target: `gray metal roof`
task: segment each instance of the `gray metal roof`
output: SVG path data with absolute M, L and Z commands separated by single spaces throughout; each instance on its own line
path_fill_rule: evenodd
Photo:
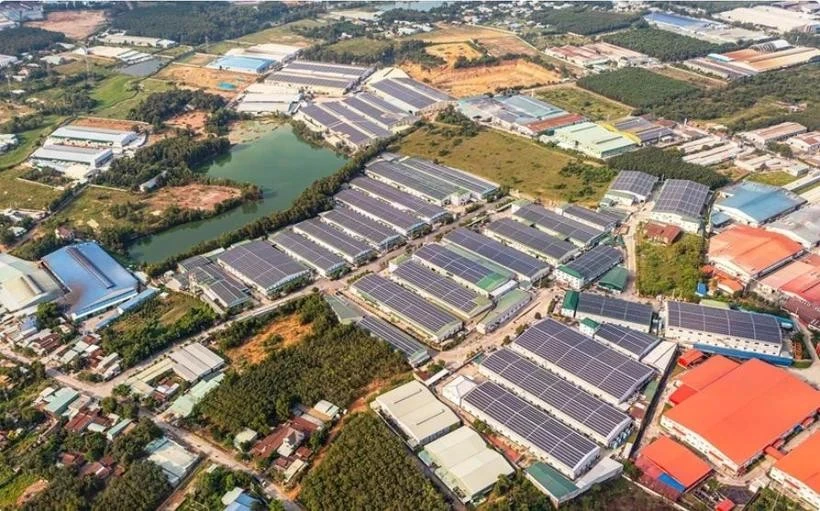
M 780 345 L 783 341 L 783 337 L 779 322 L 774 316 L 763 314 L 711 307 L 682 302 L 668 301 L 667 306 L 667 326 L 676 327 L 727 336 L 738 337 L 764 343 Z
M 221 263 L 231 268 L 249 281 L 264 289 L 271 289 L 280 285 L 285 281 L 289 280 L 309 271 L 305 266 L 289 257 L 275 248 L 269 243 L 263 240 L 256 240 L 249 243 L 233 247 L 216 257 Z

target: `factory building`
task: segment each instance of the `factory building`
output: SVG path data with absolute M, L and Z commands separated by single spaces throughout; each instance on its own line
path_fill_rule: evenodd
M 811 509 L 820 509 L 820 471 L 818 471 L 818 460 L 820 460 L 820 432 L 816 431 L 810 437 L 790 451 L 785 456 L 778 460 L 770 470 L 770 476 L 789 495 L 800 502 L 805 504 Z
M 408 444 L 412 447 L 422 446 L 442 437 L 459 426 L 460 420 L 452 410 L 438 400 L 431 391 L 418 381 L 412 381 L 380 395 L 371 403 L 371 407 L 393 424 L 403 433 Z
M 36 263 L 24 260 L 5 253 L 0 253 L 0 316 L 7 314 L 24 314 L 33 311 L 37 305 L 51 301 L 60 297 L 62 293 L 59 283 L 46 271 Z
M 739 134 L 740 137 L 752 143 L 757 147 L 762 149 L 766 147 L 768 143 L 778 142 L 803 133 L 807 132 L 807 128 L 800 124 L 793 122 L 784 122 L 776 125 L 745 132 Z
M 637 144 L 623 135 L 610 131 L 599 125 L 591 122 L 583 122 L 581 123 L 555 129 L 552 139 L 562 148 L 581 152 L 589 156 L 600 159 L 604 159 L 619 155 L 637 148 Z
M 703 216 L 706 209 L 710 194 L 710 190 L 707 186 L 687 180 L 670 179 L 665 181 L 652 210 L 650 214 L 650 219 L 663 223 L 675 225 L 687 232 L 696 233 L 701 230 L 703 223 Z
M 719 191 L 719 196 L 714 205 L 713 211 L 721 212 L 735 222 L 757 227 L 796 210 L 807 201 L 801 197 L 782 188 L 761 183 L 743 181 Z
M 732 276 L 736 277 L 744 283 L 757 279 L 788 263 L 804 252 L 804 248 L 799 243 L 790 239 L 784 235 L 758 228 L 741 225 L 735 225 L 719 233 L 710 240 L 707 259 L 717 268 Z

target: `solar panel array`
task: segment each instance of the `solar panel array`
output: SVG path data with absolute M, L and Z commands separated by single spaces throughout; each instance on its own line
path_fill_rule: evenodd
M 294 230 L 314 240 L 325 244 L 335 252 L 350 258 L 355 259 L 367 258 L 374 255 L 373 249 L 366 243 L 350 236 L 339 230 L 334 228 L 318 219 L 311 219 L 293 225 Z
M 460 170 L 437 164 L 428 160 L 417 158 L 408 158 L 403 160 L 399 163 L 428 175 L 432 177 L 436 177 L 446 181 L 459 188 L 467 190 L 480 196 L 484 196 L 500 189 L 497 184 Z
M 222 302 L 229 305 L 248 299 L 247 288 L 225 272 L 222 268 L 215 264 L 206 264 L 197 266 L 190 271 L 190 278 L 200 286 L 209 288 L 213 294 L 217 296 Z
M 547 406 L 547 411 L 551 408 L 560 412 L 603 437 L 608 438 L 618 433 L 630 419 L 628 415 L 606 402 L 582 390 L 506 347 L 488 356 L 481 364 L 484 369 L 488 370 L 541 401 Z
M 436 202 L 445 202 L 450 196 L 459 192 L 457 187 L 438 178 L 421 173 L 405 166 L 400 163 L 377 160 L 366 165 L 365 172 L 371 176 L 392 182 L 416 192 Z
M 366 67 L 331 63 L 296 60 L 287 64 L 283 69 L 287 70 L 305 72 L 320 74 L 328 74 L 337 75 L 354 78 L 362 78 L 370 69 Z
M 687 180 L 670 179 L 666 180 L 656 201 L 653 211 L 658 212 L 672 213 L 691 218 L 700 218 L 708 200 L 709 190 L 707 186 Z
M 288 230 L 282 230 L 270 236 L 271 241 L 279 248 L 296 256 L 323 274 L 328 274 L 345 266 L 345 261 L 339 256 L 325 249 L 319 245 L 300 235 Z
M 729 336 L 733 336 L 771 344 L 781 344 L 783 339 L 778 319 L 770 315 L 709 307 L 689 303 L 669 301 L 667 305 L 667 325 L 671 326 Z
M 314 76 L 294 74 L 284 71 L 277 71 L 271 74 L 266 81 L 268 83 L 279 82 L 307 86 L 327 87 L 332 88 L 347 89 L 353 84 L 353 80 L 346 78 L 333 78 L 325 76 Z
M 577 273 L 586 281 L 591 281 L 603 274 L 622 261 L 622 255 L 620 251 L 612 247 L 600 244 L 564 266 Z
M 512 214 L 514 218 L 529 224 L 533 224 L 539 228 L 543 229 L 550 233 L 562 238 L 572 240 L 584 245 L 590 244 L 602 235 L 603 231 L 591 227 L 566 217 L 562 216 L 543 207 L 535 204 L 529 204 L 529 205 L 521 207 Z
M 615 227 L 620 221 L 620 217 L 613 214 L 600 211 L 596 211 L 572 204 L 570 204 L 563 209 L 564 215 L 574 217 L 574 218 L 591 224 L 602 230 L 607 231 Z
M 626 327 L 604 322 L 595 333 L 595 338 L 604 340 L 613 345 L 615 345 L 633 354 L 636 358 L 640 359 L 655 347 L 660 341 L 658 338 L 646 333 L 631 329 Z
M 398 124 L 400 121 L 409 117 L 407 113 L 371 94 L 367 93 L 361 93 L 354 96 L 346 98 L 345 103 L 347 106 L 357 111 L 386 128 L 391 128 Z
M 292 259 L 263 240 L 256 240 L 249 243 L 230 248 L 218 256 L 218 260 L 261 288 L 270 289 L 287 280 L 308 271 L 302 264 Z
M 322 220 L 353 233 L 360 238 L 366 241 L 377 248 L 381 247 L 388 244 L 399 236 L 392 229 L 383 224 L 345 208 L 337 208 L 322 214 Z
M 374 198 L 362 192 L 350 189 L 345 189 L 335 195 L 336 200 L 364 215 L 378 220 L 392 227 L 403 235 L 405 231 L 411 231 L 424 225 L 422 221 L 403 211 L 396 209 L 385 202 Z
M 448 328 L 454 324 L 460 325 L 461 321 L 450 313 L 430 303 L 418 295 L 389 280 L 374 274 L 368 274 L 353 283 L 352 288 L 367 295 L 395 313 L 420 326 L 433 334 Z
M 492 303 L 486 298 L 473 291 L 458 284 L 454 281 L 412 261 L 408 260 L 398 265 L 392 274 L 396 279 L 407 284 L 412 288 L 428 293 L 443 303 L 448 305 L 451 309 L 460 313 L 467 317 L 471 317 L 485 309 Z
M 527 356 L 533 355 L 552 364 L 619 402 L 628 399 L 641 383 L 647 380 L 653 373 L 652 369 L 552 319 L 546 319 L 530 327 L 513 342 L 512 346 L 514 350 Z
M 374 179 L 363 177 L 359 177 L 351 180 L 350 185 L 391 203 L 411 212 L 422 219 L 430 223 L 434 223 L 443 220 L 451 215 L 446 209 L 399 190 L 383 182 Z
M 370 83 L 369 86 L 376 91 L 376 93 L 387 97 L 388 101 L 392 99 L 408 105 L 416 110 L 422 110 L 442 101 L 446 101 L 450 98 L 441 92 L 410 79 L 384 79 L 379 81 Z
M 642 325 L 649 326 L 654 315 L 654 311 L 651 306 L 644 304 L 592 293 L 581 292 L 579 295 L 578 305 L 576 309 L 577 313 L 587 314 L 625 321 Z
M 307 105 L 300 110 L 301 114 L 309 118 L 316 124 L 320 125 L 329 130 L 337 133 L 354 145 L 362 145 L 374 140 L 377 136 L 366 133 L 347 123 L 343 120 L 317 105 Z
M 462 227 L 458 227 L 445 235 L 443 240 L 479 256 L 487 259 L 498 265 L 526 278 L 532 280 L 543 275 L 550 269 L 549 265 L 533 257 L 505 245 L 497 241 Z
M 566 426 L 542 410 L 530 404 L 510 391 L 495 383 L 487 381 L 479 385 L 464 396 L 464 402 L 470 405 L 493 420 L 502 424 L 507 428 L 574 472 L 578 466 L 587 459 L 596 457 L 600 450 L 595 443 Z
M 387 322 L 377 317 L 370 315 L 364 315 L 357 324 L 375 336 L 385 341 L 408 357 L 414 359 L 421 353 L 426 353 L 426 349 L 424 345 L 417 341 L 411 336 Z
M 453 275 L 485 290 L 496 289 L 510 280 L 507 278 L 478 263 L 452 251 L 441 245 L 435 244 L 429 244 L 423 246 L 413 254 L 414 258 L 423 264 L 432 266 L 449 275 Z
M 486 231 L 505 239 L 522 245 L 536 253 L 540 254 L 556 263 L 564 260 L 577 250 L 574 246 L 570 243 L 508 218 L 503 218 L 490 223 L 485 227 Z

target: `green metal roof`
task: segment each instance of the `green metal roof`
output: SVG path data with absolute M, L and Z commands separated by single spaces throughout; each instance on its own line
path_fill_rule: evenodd
M 579 293 L 576 291 L 567 291 L 565 295 L 563 300 L 562 309 L 570 309 L 574 311 L 577 310 L 579 299 Z
M 537 484 L 550 493 L 554 498 L 559 499 L 578 490 L 577 486 L 555 469 L 544 463 L 538 462 L 530 466 L 526 471 L 527 475 L 534 480 Z
M 619 291 L 623 291 L 626 289 L 629 275 L 628 271 L 625 267 L 618 265 L 613 268 L 603 275 L 599 281 L 598 286 Z
M 583 279 L 583 277 L 580 273 L 566 265 L 562 265 L 558 267 L 558 270 L 563 272 L 571 276 L 579 279 Z
M 599 328 L 600 324 L 597 322 L 593 320 L 588 318 L 585 318 L 580 321 L 581 324 L 590 328 L 593 330 L 597 330 Z

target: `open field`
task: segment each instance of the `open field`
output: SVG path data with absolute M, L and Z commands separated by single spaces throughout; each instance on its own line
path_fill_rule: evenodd
M 3 102 L 0 105 L 0 123 L 5 123 L 15 116 L 22 117 L 32 112 L 32 108 L 26 105 L 21 105 Z
M 214 69 L 193 67 L 184 65 L 171 64 L 162 69 L 154 78 L 169 81 L 183 87 L 198 89 L 204 89 L 208 92 L 219 94 L 232 99 L 243 89 L 255 81 L 255 76 L 251 75 Z M 233 85 L 234 89 L 226 88 L 227 84 Z
M 163 211 L 169 207 L 174 206 L 184 209 L 197 209 L 209 211 L 213 211 L 217 205 L 229 199 L 237 197 L 241 194 L 238 189 L 226 186 L 208 185 L 196 183 L 175 187 L 166 186 L 151 194 L 146 201 L 150 208 L 155 211 Z
M 414 35 L 410 38 L 423 40 L 435 44 L 453 43 L 475 41 L 486 49 L 489 54 L 498 57 L 508 54 L 516 54 L 539 55 L 538 51 L 514 34 L 501 30 L 489 27 L 469 26 L 455 26 L 440 24 L 439 29 L 432 32 Z
M 773 171 L 769 172 L 759 172 L 748 175 L 747 180 L 757 182 L 778 186 L 783 186 L 797 179 L 798 178 L 784 171 Z
M 13 509 L 17 508 L 17 501 L 29 486 L 37 482 L 40 478 L 37 474 L 22 472 L 18 474 L 0 489 L 0 508 L 5 509 Z
M 629 115 L 632 108 L 594 93 L 571 85 L 567 86 L 545 88 L 537 92 L 538 97 L 570 112 L 581 114 L 595 121 L 604 120 L 614 120 Z
M 528 61 L 519 59 L 505 62 L 498 65 L 455 69 L 445 66 L 430 69 L 426 69 L 420 65 L 412 63 L 406 63 L 401 66 L 409 75 L 418 80 L 429 83 L 433 86 L 444 90 L 457 97 L 462 97 L 501 90 L 513 87 L 529 87 L 554 83 L 560 80 L 559 74 Z
M 134 88 L 139 79 L 132 76 L 117 74 L 109 77 L 97 83 L 90 96 L 98 102 L 95 109 L 104 110 L 110 108 L 119 103 L 135 95 L 136 91 Z
M 231 349 L 226 352 L 233 364 L 245 363 L 253 365 L 260 362 L 266 358 L 269 352 L 266 346 L 266 340 L 274 336 L 282 337 L 282 342 L 277 347 L 282 348 L 291 346 L 302 340 L 304 336 L 312 330 L 312 324 L 301 324 L 299 313 L 294 313 L 288 316 L 278 319 L 269 324 L 266 329 L 239 346 Z
M 129 130 L 136 125 L 148 126 L 148 124 L 137 121 L 99 117 L 86 117 L 82 118 L 78 118 L 69 123 L 70 125 L 106 129 L 125 130 Z
M 120 334 L 144 328 L 148 325 L 158 325 L 162 327 L 170 327 L 180 320 L 189 310 L 203 306 L 202 302 L 197 298 L 183 293 L 169 292 L 165 300 L 156 295 L 152 300 L 158 302 L 159 306 L 151 309 L 150 314 L 145 314 L 143 309 L 130 314 L 127 321 L 120 320 L 115 322 L 109 327 L 112 331 Z
M 642 230 L 637 235 L 637 277 L 636 286 L 640 294 L 644 296 L 655 296 L 659 295 L 690 300 L 694 298 L 696 286 L 700 277 L 700 269 L 701 255 L 703 248 L 703 240 L 700 236 L 684 233 L 679 240 L 670 246 L 650 242 L 644 239 Z
M 462 42 L 455 43 L 449 43 L 433 45 L 426 47 L 425 51 L 434 56 L 444 59 L 448 65 L 452 65 L 460 56 L 469 59 L 479 58 L 482 54 L 468 43 Z
M 138 198 L 132 193 L 127 191 L 121 191 L 93 186 L 89 186 L 84 190 L 68 205 L 57 213 L 46 220 L 43 225 L 49 230 L 61 225 L 66 225 L 76 228 L 91 229 L 95 231 L 105 227 L 128 227 L 132 223 L 126 218 L 115 218 L 111 212 L 112 206 L 138 202 Z
M 46 20 L 41 21 L 27 22 L 26 25 L 56 32 L 61 32 L 71 39 L 79 40 L 84 39 L 96 32 L 97 28 L 106 21 L 105 11 L 99 10 L 69 10 L 63 11 L 48 12 Z
M 70 61 L 57 66 L 53 66 L 52 70 L 63 75 L 70 75 L 85 72 L 87 68 L 90 72 L 106 75 L 110 73 L 112 68 L 116 66 L 116 62 L 112 60 L 100 61 L 89 58 L 87 65 L 84 59 L 80 59 L 77 55 L 71 55 L 66 58 Z
M 742 125 L 748 122 L 753 123 L 760 121 L 766 118 L 779 117 L 787 114 L 788 110 L 786 105 L 771 97 L 762 97 L 757 100 L 754 105 L 749 107 L 740 109 L 729 115 L 704 121 L 705 124 L 716 124 L 731 127 L 737 125 Z
M 727 81 L 716 78 L 707 76 L 688 70 L 672 66 L 666 66 L 652 69 L 659 74 L 675 79 L 685 81 L 701 89 L 711 89 L 723 87 L 727 85 Z
M 204 54 L 217 55 L 223 55 L 229 50 L 237 48 L 245 48 L 251 45 L 249 43 L 245 43 L 235 40 L 231 40 L 227 41 L 221 41 L 214 43 L 210 43 L 207 45 L 202 45 L 197 48 Z M 184 61 L 188 63 L 188 60 Z
M 165 49 L 156 53 L 156 55 L 170 57 L 174 58 L 192 49 L 192 47 L 187 45 L 178 45 L 173 47 Z
M 37 210 L 45 210 L 49 204 L 60 196 L 61 192 L 53 188 L 17 179 L 29 169 L 25 167 L 18 167 L 0 171 L 0 209 L 15 208 Z
M 525 195 L 550 201 L 566 201 L 574 197 L 577 192 L 585 186 L 579 177 L 559 175 L 559 171 L 575 158 L 565 153 L 551 149 L 522 137 L 487 129 L 482 130 L 477 136 L 463 138 L 448 132 L 447 128 L 437 128 L 433 130 L 422 128 L 411 134 L 401 141 L 399 152 L 404 154 L 423 157 L 477 174 Z M 605 190 L 606 185 L 593 186 L 594 194 L 587 200 L 596 202 Z
M 243 36 L 237 41 L 255 44 L 266 43 L 275 43 L 306 47 L 316 43 L 317 41 L 298 34 L 292 29 L 300 27 L 309 28 L 321 26 L 328 24 L 324 20 L 304 19 Z
M 539 51 L 531 46 L 527 43 L 516 36 L 508 36 L 504 37 L 499 37 L 480 39 L 479 44 L 486 48 L 489 54 L 498 57 L 502 57 L 509 54 L 518 54 L 534 56 L 539 55 Z
M 192 111 L 175 116 L 167 121 L 167 125 L 184 128 L 189 128 L 200 133 L 203 130 L 208 117 L 208 113 L 201 111 Z
M 98 108 L 95 115 L 116 119 L 125 119 L 130 109 L 136 107 L 141 101 L 154 92 L 161 92 L 172 88 L 172 85 L 166 81 L 148 78 L 135 83 L 136 89 L 131 91 L 132 96 L 121 100 L 121 101 L 110 105 L 104 108 Z
M 339 41 L 327 47 L 328 52 L 332 52 L 336 54 L 349 54 L 358 57 L 365 58 L 377 56 L 394 44 L 390 41 L 386 40 L 378 40 L 362 37 Z
M 180 60 L 178 62 L 188 64 L 194 66 L 204 66 L 208 64 L 212 61 L 217 58 L 218 54 L 216 53 L 204 53 L 196 52 Z M 212 48 L 208 51 L 214 51 Z
M 42 127 L 22 132 L 17 134 L 18 140 L 18 145 L 9 151 L 0 156 L 0 169 L 12 167 L 20 163 L 27 158 L 34 149 L 36 144 L 52 132 L 64 119 L 63 117 L 51 116 L 44 117 L 44 122 Z

